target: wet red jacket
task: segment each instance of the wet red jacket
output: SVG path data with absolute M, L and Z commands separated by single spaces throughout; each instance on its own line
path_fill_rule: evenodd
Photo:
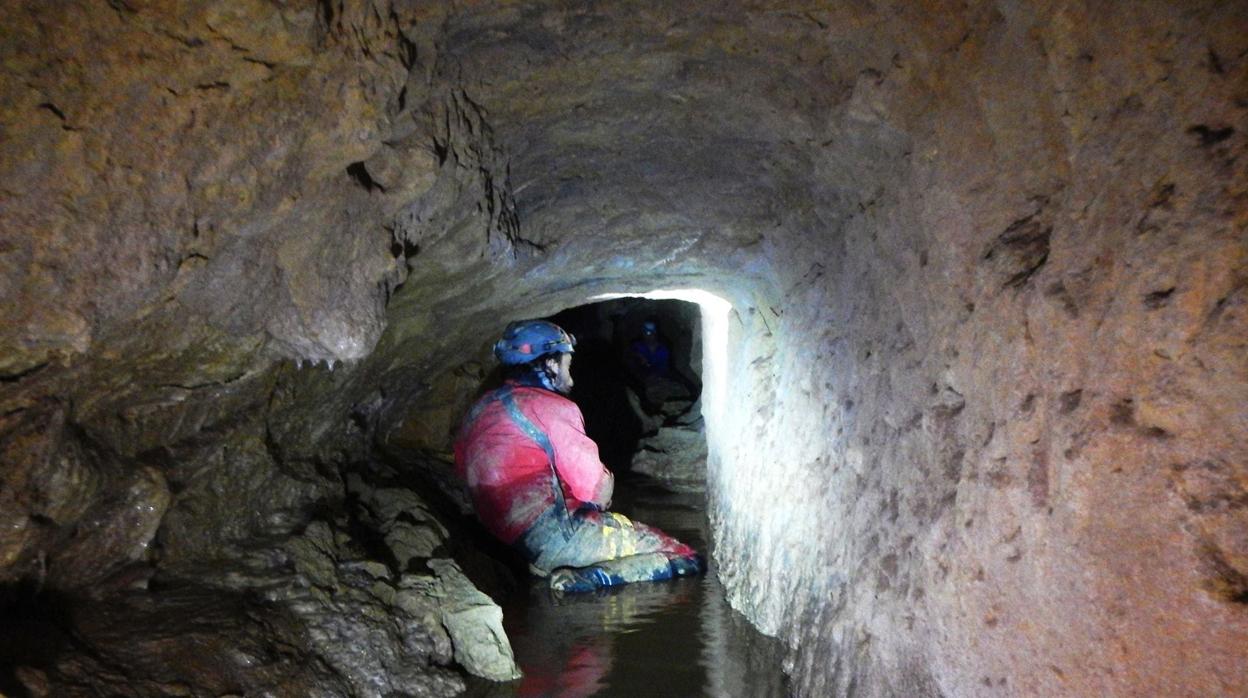
M 556 503 L 546 451 L 516 424 L 500 401 L 486 403 L 474 419 L 467 417 L 455 445 L 456 474 L 468 485 L 476 512 L 486 527 L 503 542 L 510 544 L 529 528 L 541 513 Z M 568 510 L 573 511 L 588 501 L 605 507 L 604 492 L 610 492 L 613 477 L 600 460 L 597 445 L 585 433 L 583 416 L 574 402 L 554 392 L 532 387 L 513 386 L 513 398 L 523 414 L 548 436 L 553 448 Z

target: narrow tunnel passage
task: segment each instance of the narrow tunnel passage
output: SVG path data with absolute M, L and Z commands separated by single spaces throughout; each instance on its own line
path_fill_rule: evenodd
M 571 396 L 585 415 L 587 434 L 597 442 L 604 462 L 616 472 L 641 472 L 673 484 L 685 480 L 691 485 L 705 482 L 706 443 L 701 410 L 701 315 L 699 307 L 690 301 L 625 298 L 569 308 L 550 318 L 579 338 L 573 372 L 577 380 Z
M 779 643 L 760 634 L 728 607 L 713 565 L 706 577 L 604 589 L 590 596 L 552 596 L 538 579 L 501 600 L 505 626 L 524 678 L 506 689 L 479 682 L 469 685 L 469 695 L 637 696 L 648 695 L 786 696 Z M 709 528 L 705 508 L 706 445 L 700 410 L 702 337 L 700 308 L 693 302 L 629 297 L 569 308 L 549 319 L 578 337 L 572 373 L 576 383 L 571 395 L 585 416 L 587 433 L 600 445 L 602 458 L 617 474 L 613 511 L 655 526 L 709 554 Z
M 1248 176 L 1248 4 L 1245 0 L 853 2 L 599 0 L 595 2 L 0 0 L 0 396 L 0 623 L 52 627 L 46 643 L 0 644 L 0 690 L 22 696 L 454 696 L 472 676 L 512 680 L 503 613 L 485 591 L 517 592 L 519 578 L 474 531 L 446 471 L 453 431 L 491 369 L 489 344 L 505 321 L 662 289 L 703 289 L 701 399 L 706 443 L 704 535 L 729 607 L 783 645 L 789 690 L 800 696 L 1239 695 L 1248 681 Z M 601 435 L 618 462 L 633 448 L 651 438 L 634 428 Z

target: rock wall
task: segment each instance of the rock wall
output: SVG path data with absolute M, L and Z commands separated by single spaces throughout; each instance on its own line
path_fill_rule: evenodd
M 1244 471 L 1248 434 L 1245 195 L 1245 9 L 1242 4 L 1105 6 L 1064 3 L 1052 8 L 1000 3 L 926 24 L 916 17 L 872 48 L 877 54 L 850 83 L 827 137 L 836 152 L 815 171 L 840 197 L 787 222 L 797 234 L 776 244 L 777 289 L 750 299 L 734 325 L 741 353 L 733 374 L 737 402 L 759 406 L 720 425 L 715 528 L 734 603 L 797 648 L 790 661 L 801 694 L 815 695 L 1237 695 L 1248 685 Z M 843 10 L 813 16 L 833 29 L 852 25 Z
M 0 584 L 127 606 L 145 578 L 174 580 L 205 564 L 243 574 L 256 553 L 334 539 L 303 577 L 351 587 L 359 604 L 394 603 L 439 574 L 398 567 L 397 555 L 352 537 L 350 471 L 377 490 L 393 486 L 375 460 L 437 450 L 487 368 L 486 349 L 504 320 L 550 314 L 601 293 L 699 287 L 731 300 L 728 395 L 707 425 L 715 554 L 736 608 L 789 643 L 795 687 L 804 695 L 1220 695 L 1247 684 L 1246 523 L 1248 206 L 1244 171 L 1248 11 L 1243 2 L 774 3 L 422 4 L 403 0 L 47 3 L 0 0 L 0 261 L 6 317 L 0 328 Z M 365 676 L 334 668 L 357 663 L 298 648 L 339 691 L 455 690 L 448 651 L 432 621 L 407 630 L 341 629 L 375 640 Z M 284 684 L 291 659 L 258 643 L 238 681 L 257 690 Z M 21 674 L 26 686 L 118 686 L 126 681 L 93 667 Z M 116 653 L 137 668 L 137 694 L 204 679 L 162 676 L 142 663 L 159 648 L 137 645 Z M 275 638 L 304 632 L 319 612 L 298 598 L 269 617 Z M 407 637 L 427 672 L 389 676 Z M 226 619 L 255 609 L 213 596 Z M 401 551 L 427 540 L 415 533 L 394 539 Z M 462 549 L 452 524 L 442 550 Z
M 356 521 L 345 473 L 360 470 L 371 487 L 381 487 L 369 447 L 389 359 L 364 368 L 383 332 L 386 303 L 412 272 L 407 261 L 434 237 L 455 230 L 462 264 L 486 267 L 513 252 L 504 169 L 477 112 L 440 67 L 432 39 L 440 25 L 438 13 L 403 3 L 140 2 L 47 4 L 2 2 L 0 148 L 4 321 L 0 328 L 0 600 L 8 617 L 47 607 L 38 635 L 71 634 L 77 644 L 24 647 L 0 642 L 0 692 L 28 690 L 36 695 L 280 693 L 311 695 L 454 694 L 464 686 L 453 667 L 498 675 L 498 663 L 480 670 L 487 649 L 465 629 L 489 630 L 489 611 L 449 561 L 437 573 L 423 564 L 463 549 L 442 523 L 372 545 L 390 529 Z M 204 619 L 181 639 L 168 636 L 190 616 Z M 398 563 L 403 551 L 419 558 L 412 569 Z

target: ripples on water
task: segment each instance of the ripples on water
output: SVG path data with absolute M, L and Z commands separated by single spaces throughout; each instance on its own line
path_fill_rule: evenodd
M 591 594 L 555 598 L 539 583 L 503 602 L 504 622 L 524 678 L 508 684 L 472 681 L 467 695 L 495 697 L 666 696 L 698 696 L 768 698 L 786 695 L 779 642 L 762 635 L 728 606 L 713 570 L 704 577 L 637 584 Z M 708 539 L 704 501 L 701 494 L 667 492 L 652 485 L 631 483 L 617 495 L 616 511 L 661 528 L 705 553 Z

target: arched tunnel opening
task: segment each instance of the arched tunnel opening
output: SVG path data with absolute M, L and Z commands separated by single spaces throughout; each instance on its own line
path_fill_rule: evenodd
M 549 319 L 578 337 L 573 366 L 574 385 L 571 396 L 584 413 L 587 434 L 598 444 L 602 459 L 614 472 L 647 474 L 674 485 L 686 482 L 692 485 L 705 481 L 705 436 L 700 402 L 702 341 L 700 308 L 693 302 L 676 300 L 650 300 L 643 297 L 609 300 L 563 310 Z
M 569 396 L 583 412 L 586 433 L 599 447 L 601 460 L 616 474 L 612 511 L 657 528 L 709 554 L 710 535 L 705 506 L 706 441 L 701 399 L 702 317 L 723 315 L 723 302 L 701 291 L 658 292 L 611 298 L 562 310 L 547 318 L 577 337 L 571 373 L 576 382 Z M 550 596 L 544 581 L 519 585 L 497 599 L 505 612 L 503 625 L 524 676 L 513 689 L 517 695 L 692 695 L 708 692 L 719 695 L 777 696 L 786 694 L 778 644 L 758 632 L 730 611 L 713 567 L 701 578 L 606 588 L 586 597 Z M 477 680 L 469 682 L 468 695 L 501 695 L 499 687 Z M 523 577 L 523 563 L 512 562 L 514 570 Z M 491 390 L 500 382 L 496 378 L 485 383 Z
M 699 607 L 699 629 L 743 622 L 781 647 L 786 691 L 801 696 L 1238 695 L 1248 683 L 1248 473 L 1248 215 L 1246 209 L 1248 18 L 1244 2 L 729 2 L 459 3 L 398 0 L 0 3 L 0 413 L 0 692 L 21 696 L 457 695 L 478 679 L 516 687 L 502 601 L 527 592 L 528 572 L 482 530 L 451 467 L 454 433 L 495 369 L 490 346 L 512 319 L 625 314 L 619 334 L 589 329 L 585 367 L 637 340 L 629 307 L 687 301 L 700 307 L 689 343 L 692 406 L 674 407 L 654 433 L 617 412 L 586 414 L 611 465 L 652 475 L 671 465 L 663 438 L 705 443 L 703 531 L 724 605 Z M 763 658 L 708 650 L 707 693 L 744 696 Z M 679 355 L 681 320 L 656 310 L 657 325 Z M 671 477 L 672 503 L 696 490 Z

